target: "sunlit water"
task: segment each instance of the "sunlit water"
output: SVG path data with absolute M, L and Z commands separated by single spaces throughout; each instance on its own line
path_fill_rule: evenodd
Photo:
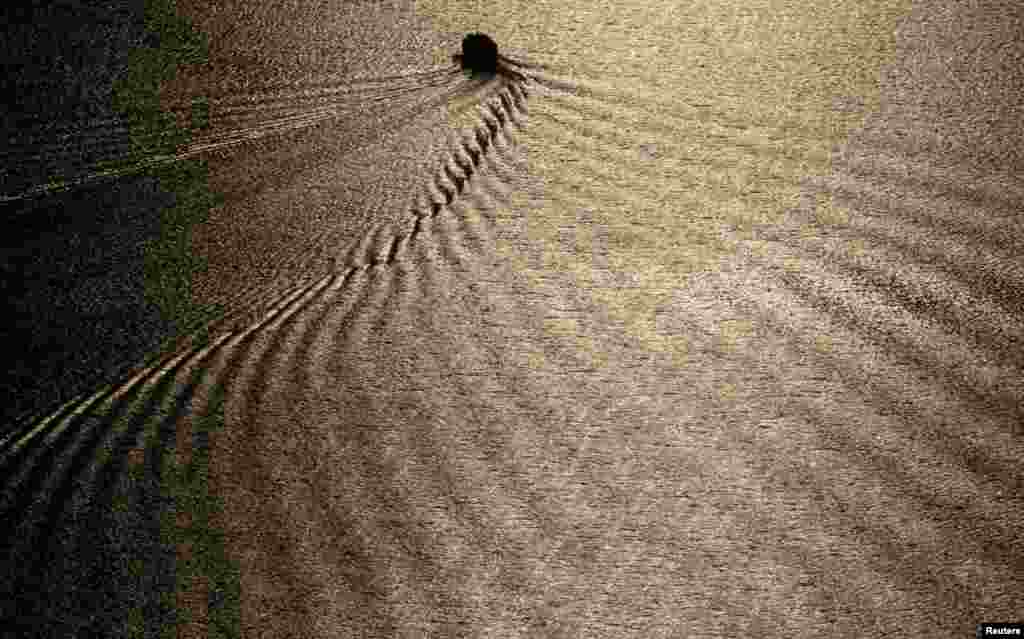
M 1019 132 L 1008 125 L 1015 79 L 1006 13 L 859 3 L 532 5 L 457 11 L 427 1 L 395 11 L 288 7 L 197 9 L 188 15 L 213 38 L 210 65 L 182 70 L 164 91 L 167 112 L 181 114 L 194 95 L 207 96 L 209 120 L 162 162 L 209 161 L 205 185 L 224 199 L 187 234 L 189 254 L 204 265 L 189 274 L 189 305 L 162 348 L 50 414 L 12 425 L 0 451 L 5 522 L 3 616 L 46 636 L 155 636 L 174 628 L 188 636 L 779 637 L 968 636 L 981 621 L 1019 621 L 1024 603 L 1021 487 L 1024 316 Z M 520 77 L 470 78 L 452 66 L 449 56 L 469 29 L 489 32 L 516 59 L 545 65 Z M 85 170 L 82 184 L 115 179 Z M 49 197 L 38 184 L 21 199 Z

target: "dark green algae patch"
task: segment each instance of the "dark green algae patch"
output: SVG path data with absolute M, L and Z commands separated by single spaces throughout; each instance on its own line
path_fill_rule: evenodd
M 161 85 L 173 79 L 180 68 L 208 61 L 208 37 L 194 28 L 188 19 L 178 14 L 172 0 L 153 0 L 145 3 L 146 45 L 131 51 L 127 72 L 114 84 L 113 101 L 116 110 L 128 124 L 131 143 L 130 156 L 98 169 L 129 173 L 133 167 L 146 166 L 141 172 L 158 179 L 161 190 L 173 196 L 173 203 L 160 210 L 160 235 L 146 240 L 144 264 L 145 296 L 175 328 L 158 351 L 168 355 L 186 335 L 198 346 L 209 340 L 203 328 L 224 315 L 224 308 L 195 305 L 191 293 L 192 280 L 206 265 L 190 251 L 192 229 L 206 221 L 211 209 L 223 203 L 223 197 L 209 189 L 207 163 L 199 158 L 160 163 L 153 159 L 170 157 L 209 126 L 209 104 L 205 96 L 194 96 L 185 126 L 160 104 Z M 129 574 L 140 579 L 139 586 L 144 587 L 146 573 L 174 564 L 176 592 L 144 593 L 125 620 L 124 633 L 130 637 L 173 637 L 187 627 L 211 637 L 237 637 L 240 629 L 238 565 L 226 557 L 223 535 L 212 520 L 224 508 L 210 485 L 209 439 L 224 424 L 223 388 L 217 386 L 202 415 L 192 415 L 191 450 L 181 465 L 175 461 L 175 420 L 182 417 L 178 409 L 168 416 L 153 412 L 148 418 L 145 448 L 151 471 L 160 476 L 149 481 L 159 486 L 161 511 L 147 516 L 158 517 L 163 558 L 139 555 L 126 563 Z M 131 469 L 132 479 L 146 483 L 144 468 Z M 178 391 L 165 382 L 164 391 L 174 394 Z M 154 596 L 160 603 L 154 611 Z
M 180 67 L 205 63 L 208 59 L 208 43 L 206 35 L 194 29 L 187 19 L 177 14 L 173 2 L 166 0 L 146 1 L 145 24 L 148 44 L 131 52 L 127 72 L 114 86 L 113 101 L 116 110 L 128 124 L 131 146 L 129 157 L 119 160 L 122 170 L 144 165 L 144 172 L 158 179 L 162 191 L 173 195 L 173 204 L 160 210 L 160 237 L 147 240 L 145 250 L 145 276 L 146 296 L 178 330 L 163 345 L 162 352 L 171 349 L 179 336 L 191 333 L 222 314 L 224 309 L 193 305 L 190 287 L 194 276 L 206 267 L 190 250 L 191 229 L 207 220 L 210 210 L 223 202 L 223 197 L 208 188 L 206 162 L 199 158 L 160 162 L 155 160 L 172 157 L 208 125 L 209 107 L 205 96 L 193 97 L 188 128 L 180 126 L 175 114 L 162 109 L 160 94 L 162 84 L 171 81 Z

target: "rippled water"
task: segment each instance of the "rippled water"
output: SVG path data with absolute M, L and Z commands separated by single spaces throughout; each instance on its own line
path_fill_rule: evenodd
M 270 4 L 209 7 L 178 3 L 188 27 L 210 38 L 205 64 L 182 65 L 162 83 L 158 102 L 144 102 L 146 74 L 118 86 L 136 115 L 97 115 L 71 137 L 93 154 L 79 161 L 37 122 L 8 153 L 4 209 L 26 279 L 14 299 L 37 323 L 5 333 L 26 355 L 5 384 L 21 388 L 0 448 L 4 620 L 27 636 L 353 636 L 780 637 L 967 636 L 982 621 L 1019 621 L 1024 605 L 1022 522 L 1024 267 L 1020 223 L 1024 200 L 1015 30 L 1022 20 L 1010 5 L 910 7 L 892 3 L 649 3 L 491 4 L 478 11 L 420 2 L 376 7 Z M 490 32 L 526 77 L 469 78 L 450 62 L 464 31 Z M 34 180 L 46 163 L 68 165 L 60 179 Z M 159 69 L 160 55 L 129 60 L 127 69 Z M 144 151 L 111 168 L 126 144 Z M 163 48 L 178 40 L 163 21 Z

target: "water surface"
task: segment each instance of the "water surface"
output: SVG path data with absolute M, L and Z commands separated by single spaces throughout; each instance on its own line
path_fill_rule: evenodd
M 30 343 L 17 378 L 37 414 L 9 427 L 0 452 L 5 518 L 17 524 L 4 541 L 4 616 L 50 634 L 298 636 L 862 637 L 904 633 L 966 637 L 980 621 L 1012 621 L 1024 607 L 1021 566 L 1022 310 L 1020 112 L 1014 31 L 1021 17 L 999 3 L 919 7 L 898 3 L 489 3 L 477 10 L 419 1 L 372 8 L 333 4 L 177 5 L 197 53 L 160 82 L 157 103 L 146 103 L 145 74 L 121 93 L 150 128 L 117 124 L 143 153 L 119 176 L 102 176 L 86 161 L 75 175 L 96 178 L 11 199 L 12 216 L 51 211 L 21 233 L 62 250 L 30 250 L 36 274 L 16 299 L 36 320 L 7 334 Z M 465 31 L 489 32 L 510 57 L 545 65 L 517 78 L 467 78 L 449 60 Z M 96 124 L 79 135 L 115 157 L 115 126 Z M 172 129 L 168 114 L 182 138 L 166 144 L 153 132 Z M 71 234 L 72 212 L 95 221 Z M 50 302 L 66 309 L 57 320 L 40 315 Z M 127 70 L 163 59 L 144 53 Z M 131 218 L 146 240 L 130 240 Z

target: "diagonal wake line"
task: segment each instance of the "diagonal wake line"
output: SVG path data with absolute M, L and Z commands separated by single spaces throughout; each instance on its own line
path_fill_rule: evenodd
M 198 147 L 236 137 L 248 137 L 261 129 L 273 130 L 286 123 L 308 117 L 314 125 L 321 117 L 335 116 L 364 109 L 369 105 L 391 102 L 400 97 L 423 92 L 422 88 L 396 90 L 390 94 L 375 96 L 356 105 L 347 104 L 337 98 L 323 97 L 310 98 L 315 103 L 307 105 L 288 104 L 285 99 L 277 100 L 278 104 L 219 108 L 211 117 L 211 128 L 222 124 L 236 124 L 224 133 L 206 136 L 190 145 Z M 100 134 L 87 138 L 88 134 L 78 133 L 79 141 L 71 148 L 75 134 L 64 133 L 57 136 L 57 141 L 36 148 L 36 152 L 18 158 L 18 150 L 0 152 L 6 163 L 52 160 L 63 155 L 65 159 L 76 153 L 109 150 L 119 154 L 126 143 L 118 134 L 127 134 L 134 123 L 130 121 L 117 127 L 94 125 L 93 130 L 99 129 Z M 155 141 L 167 134 L 165 130 L 142 135 L 134 134 L 133 139 Z M 253 126 L 245 126 L 251 115 L 264 117 Z M 277 112 L 279 117 L 267 119 L 266 113 Z
M 421 72 L 372 78 L 341 78 L 334 81 L 312 82 L 293 82 L 285 84 L 238 88 L 230 91 L 216 91 L 201 87 L 191 91 L 188 97 L 180 99 L 170 98 L 167 109 L 172 113 L 189 111 L 193 105 L 193 97 L 201 95 L 212 106 L 243 104 L 276 100 L 300 100 L 328 96 L 342 96 L 352 98 L 370 97 L 404 91 L 413 92 L 447 83 L 461 72 L 450 65 Z M 84 123 L 91 129 L 106 128 L 110 125 L 125 122 L 124 116 L 90 117 L 71 123 L 60 123 L 49 120 L 40 120 L 36 114 L 13 115 L 8 121 L 16 130 L 16 135 L 31 137 L 33 131 L 55 133 L 65 131 L 78 132 Z
M 343 104 L 331 104 L 300 113 L 282 116 L 256 125 L 211 136 L 188 143 L 175 153 L 152 156 L 128 166 L 96 171 L 84 176 L 36 186 L 19 193 L 0 195 L 0 202 L 10 202 L 67 190 L 106 179 L 111 179 L 153 168 L 164 166 L 192 158 L 202 154 L 225 149 L 273 135 L 315 126 L 339 117 L 350 111 L 342 108 Z M 409 107 L 398 109 L 391 113 L 388 119 L 402 121 L 427 109 L 437 106 L 458 95 L 465 88 L 440 85 L 439 89 L 432 91 L 425 102 L 416 103 Z M 367 101 L 371 104 L 393 101 L 395 95 L 381 95 Z M 403 93 L 412 93 L 410 89 Z
M 370 92 L 348 85 L 319 88 L 315 86 L 259 93 L 250 92 L 243 96 L 233 95 L 229 98 L 203 96 L 206 107 L 212 110 L 210 117 L 215 121 L 229 115 L 234 116 L 257 115 L 266 110 L 300 109 L 305 105 L 339 105 L 352 98 L 358 98 L 349 106 L 354 110 L 370 104 L 407 97 L 430 89 L 448 86 L 459 73 L 453 68 L 434 74 L 434 79 L 429 82 L 418 81 L 416 85 L 404 86 L 389 85 Z M 74 138 L 97 137 L 105 133 L 127 131 L 132 125 L 139 124 L 138 118 L 119 116 L 93 118 L 71 124 L 58 124 L 50 122 L 32 128 L 22 124 L 15 140 L 26 146 L 36 146 L 36 142 L 44 142 L 43 149 L 61 147 Z M 168 114 L 186 118 L 196 106 L 195 99 L 184 101 L 172 101 L 168 108 Z M 17 155 L 18 149 L 0 150 L 0 157 Z M 57 140 L 47 144 L 46 140 Z

